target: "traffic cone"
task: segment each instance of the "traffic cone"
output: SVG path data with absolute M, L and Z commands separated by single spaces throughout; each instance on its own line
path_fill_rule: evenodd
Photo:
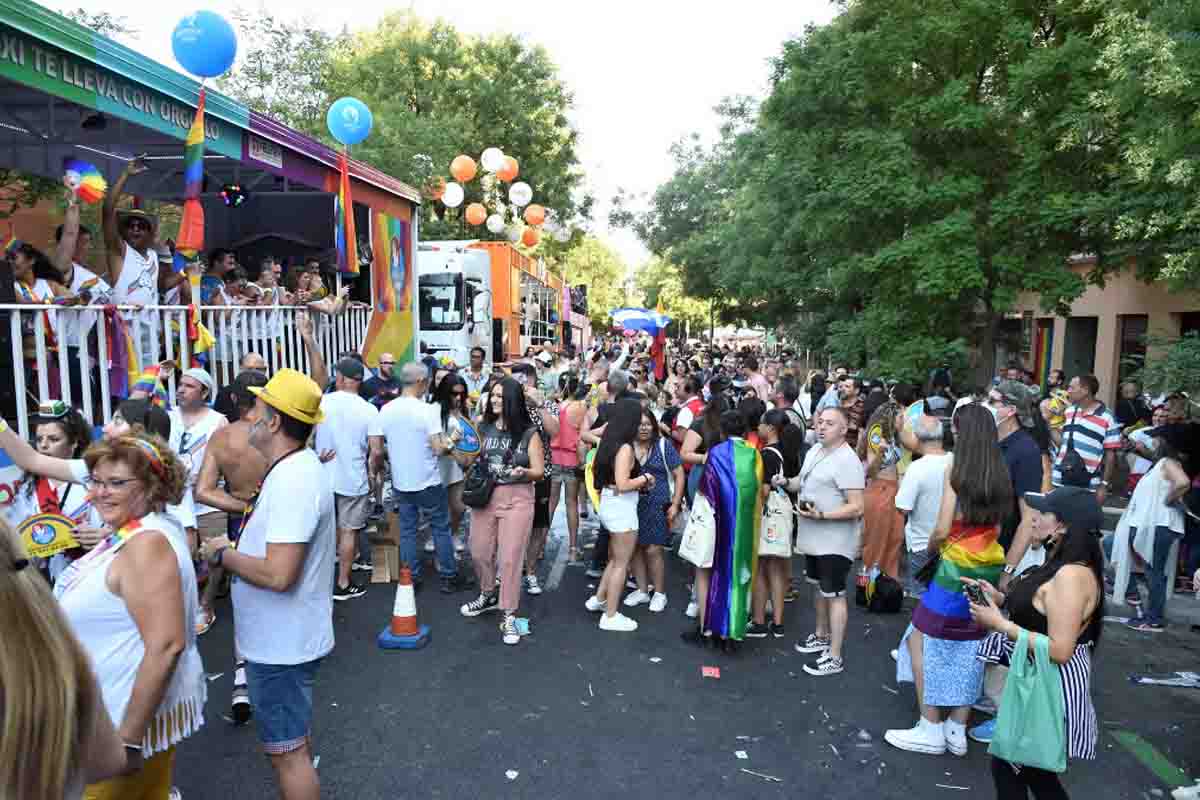
M 399 578 L 390 625 L 381 631 L 377 638 L 377 644 L 382 649 L 419 649 L 428 644 L 431 635 L 429 625 L 418 625 L 415 597 L 410 568 L 406 565 L 402 565 L 399 572 Z

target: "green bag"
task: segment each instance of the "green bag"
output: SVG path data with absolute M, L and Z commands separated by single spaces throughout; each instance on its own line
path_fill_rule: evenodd
M 1030 634 L 1021 628 L 1010 665 L 1010 670 L 998 710 L 994 735 L 989 747 L 989 754 L 1012 763 L 1061 773 L 1066 770 L 1066 734 L 1064 693 L 1060 668 L 1049 659 L 1049 638 L 1043 635 L 1034 634 L 1034 659 L 1032 665 L 1028 655 Z

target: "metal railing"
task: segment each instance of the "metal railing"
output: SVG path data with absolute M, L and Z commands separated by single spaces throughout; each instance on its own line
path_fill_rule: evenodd
M 78 407 L 92 425 L 110 420 L 115 401 L 109 385 L 113 364 L 107 357 L 108 335 L 101 306 L 72 307 L 0 304 L 0 325 L 7 325 L 11 340 L 16 421 L 21 435 L 27 438 L 30 412 L 37 404 L 58 398 Z M 232 383 L 244 355 L 258 353 L 267 363 L 269 374 L 287 366 L 308 373 L 308 358 L 296 324 L 297 314 L 311 315 L 317 346 L 330 371 L 340 353 L 361 350 L 372 309 L 353 304 L 334 317 L 304 307 L 288 306 L 241 307 L 205 306 L 199 309 L 200 322 L 216 340 L 207 354 L 209 371 L 218 387 Z M 188 336 L 188 307 L 159 305 L 142 307 L 118 306 L 142 367 L 168 359 L 189 366 L 193 348 Z M 169 402 L 174 405 L 177 376 L 173 371 L 166 383 Z M 95 376 L 83 381 L 80 376 Z

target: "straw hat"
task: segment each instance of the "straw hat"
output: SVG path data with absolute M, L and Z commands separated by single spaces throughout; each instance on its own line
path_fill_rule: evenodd
M 320 387 L 309 377 L 293 369 L 285 368 L 278 371 L 264 387 L 248 387 L 249 391 L 283 414 L 299 421 L 309 424 L 317 424 L 323 420 L 324 415 L 320 408 L 322 396 Z

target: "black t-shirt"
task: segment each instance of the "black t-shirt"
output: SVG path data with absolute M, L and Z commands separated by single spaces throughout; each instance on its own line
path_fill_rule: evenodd
M 1014 498 L 1012 510 L 1004 522 L 999 541 L 1006 551 L 1011 544 L 1020 521 L 1019 499 L 1029 492 L 1040 492 L 1043 478 L 1042 454 L 1037 444 L 1030 434 L 1022 428 L 999 442 L 1004 459 L 1008 467 L 1014 493 Z

